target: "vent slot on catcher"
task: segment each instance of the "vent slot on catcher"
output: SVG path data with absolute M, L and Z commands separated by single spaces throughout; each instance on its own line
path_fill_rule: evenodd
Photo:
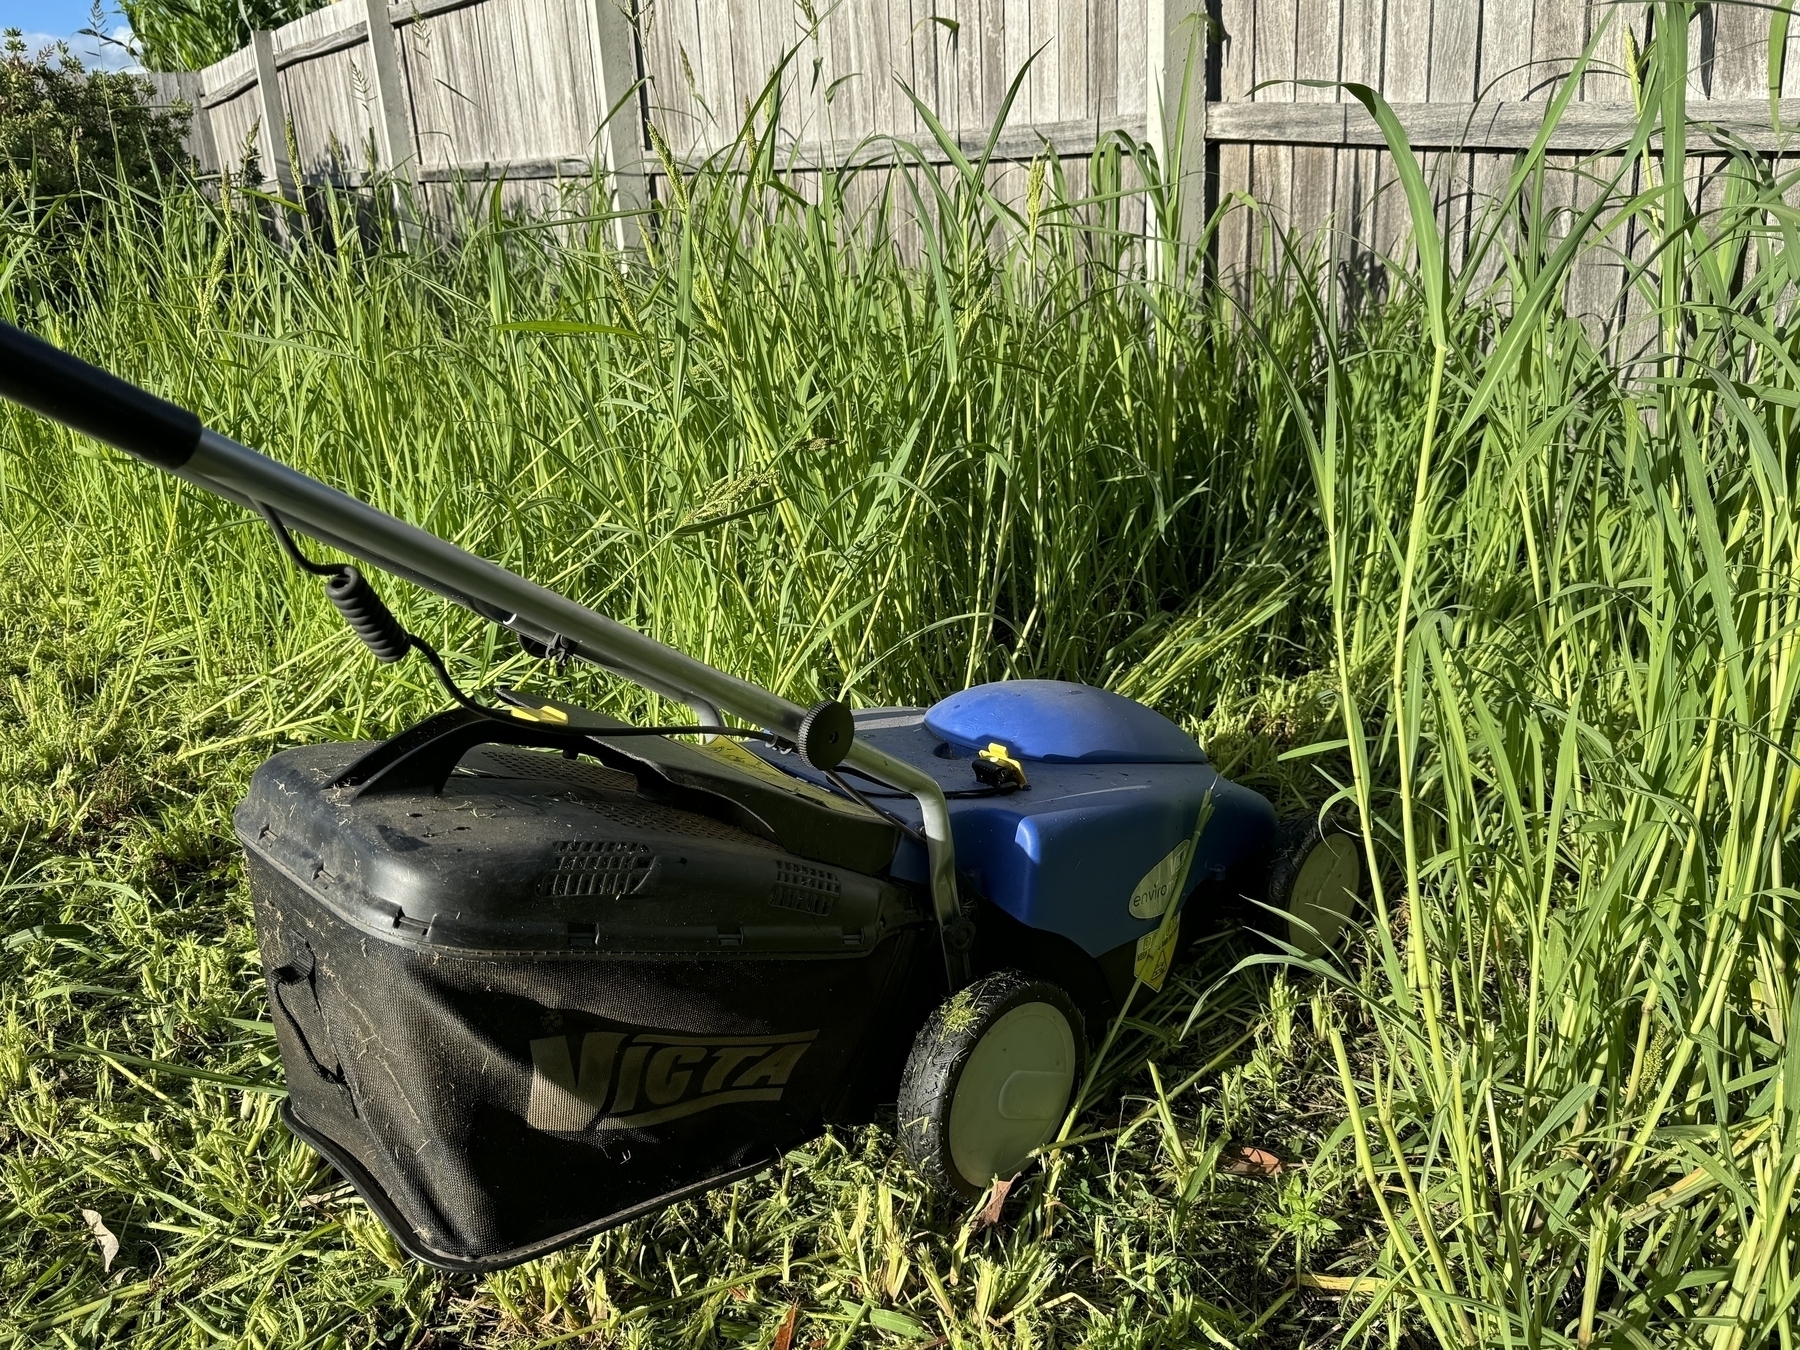
M 624 896 L 641 887 L 650 875 L 653 859 L 651 852 L 645 845 L 620 841 L 566 841 L 557 844 L 557 866 L 539 882 L 539 893 L 546 896 L 565 897 Z
M 555 752 L 484 746 L 464 756 L 463 767 L 491 776 L 557 781 L 603 793 L 630 795 L 635 793 L 638 785 L 635 776 L 586 760 L 568 760 Z
M 770 902 L 779 907 L 822 916 L 830 915 L 841 892 L 840 882 L 834 874 L 823 869 L 779 859 L 776 864 L 776 881 Z

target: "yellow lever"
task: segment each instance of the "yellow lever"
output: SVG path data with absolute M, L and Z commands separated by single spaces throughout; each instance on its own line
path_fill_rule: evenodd
M 1010 771 L 1016 777 L 1018 784 L 1021 788 L 1029 786 L 1027 777 L 1022 765 L 1016 758 L 1012 757 L 1006 746 L 997 742 L 992 742 L 985 749 L 977 752 L 977 758 L 983 760 Z
M 569 721 L 568 715 L 555 707 L 545 704 L 534 710 L 517 705 L 510 706 L 509 711 L 513 717 L 526 720 L 567 725 Z

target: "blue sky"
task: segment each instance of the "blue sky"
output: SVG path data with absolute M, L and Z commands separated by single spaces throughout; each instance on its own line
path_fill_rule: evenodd
M 115 47 L 102 53 L 94 39 L 74 37 L 78 30 L 90 26 L 91 0 L 0 0 L 0 28 L 19 28 L 24 31 L 28 45 L 34 49 L 48 41 L 59 38 L 68 39 L 73 50 L 87 63 L 117 67 L 130 64 Z M 125 22 L 115 5 L 107 4 L 104 30 L 117 36 L 124 37 Z

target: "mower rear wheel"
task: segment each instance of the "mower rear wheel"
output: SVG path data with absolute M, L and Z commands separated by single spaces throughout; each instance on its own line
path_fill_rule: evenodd
M 1286 940 L 1306 957 L 1314 957 L 1335 946 L 1361 899 L 1363 880 L 1362 848 L 1355 836 L 1329 825 L 1322 830 L 1315 819 L 1307 815 L 1283 822 L 1269 878 L 1268 904 L 1288 915 Z
M 1053 1138 L 1066 1113 L 1085 1062 L 1086 1045 L 1081 1015 L 1069 995 L 1059 986 L 1005 970 L 980 979 L 935 1008 L 917 1035 L 902 1078 L 897 1108 L 902 1146 L 916 1171 L 935 1188 L 969 1200 L 980 1195 L 993 1180 L 1011 1178 L 1021 1171 L 1034 1151 Z

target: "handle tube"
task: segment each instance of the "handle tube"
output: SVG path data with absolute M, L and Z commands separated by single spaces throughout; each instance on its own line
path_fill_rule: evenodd
M 491 614 L 515 615 L 540 630 L 562 634 L 614 663 L 680 690 L 691 690 L 714 705 L 790 739 L 797 735 L 803 708 L 760 687 L 717 670 L 666 645 L 208 429 L 183 471 L 201 482 L 223 488 L 236 497 L 264 503 L 292 525 L 327 536 L 378 565 L 384 560 L 401 572 L 429 578 L 450 594 L 466 597 Z
M 203 429 L 199 417 L 5 322 L 0 321 L 0 395 L 94 438 L 111 444 L 161 468 L 173 470 L 184 466 L 198 447 Z

